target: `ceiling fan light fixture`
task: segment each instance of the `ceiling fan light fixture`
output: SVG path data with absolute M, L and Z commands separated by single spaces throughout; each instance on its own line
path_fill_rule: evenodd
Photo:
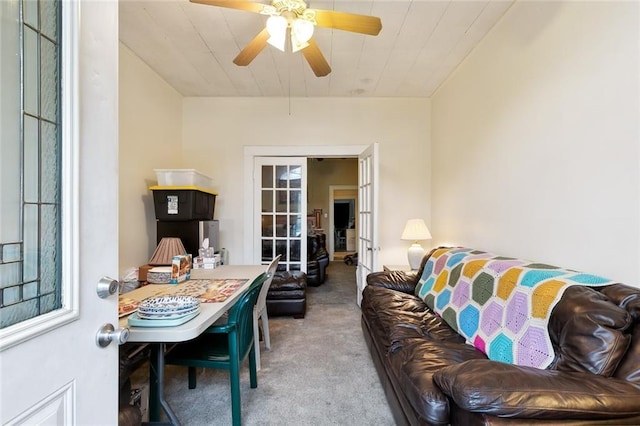
M 267 19 L 266 26 L 268 32 L 270 37 L 267 42 L 281 51 L 285 51 L 287 29 L 288 25 L 287 19 L 282 16 L 272 16 Z
M 292 52 L 297 52 L 309 46 L 308 42 L 311 38 L 313 34 L 314 27 L 311 22 L 299 19 L 295 19 L 291 25 L 291 40 Z
M 309 46 L 309 42 L 302 42 L 298 41 L 293 33 L 291 36 L 292 48 L 292 52 L 294 53 L 299 51 Z
M 312 22 L 302 19 L 295 19 L 292 24 L 292 39 L 295 34 L 295 38 L 301 43 L 306 43 L 313 35 L 314 30 L 314 26 Z

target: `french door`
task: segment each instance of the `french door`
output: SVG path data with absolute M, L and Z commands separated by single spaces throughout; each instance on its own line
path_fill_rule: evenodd
M 357 302 L 359 306 L 362 299 L 362 292 L 366 284 L 366 277 L 370 273 L 378 270 L 378 237 L 377 228 L 378 194 L 377 186 L 378 176 L 378 143 L 374 143 L 359 155 L 358 177 L 359 221 L 358 244 L 358 262 L 356 279 L 357 283 Z
M 254 225 L 254 235 L 257 236 L 259 251 L 256 261 L 267 265 L 277 254 L 282 256 L 279 263 L 279 269 L 306 271 L 307 257 L 307 224 L 306 219 L 307 181 L 307 159 L 302 157 L 256 157 L 254 165 L 254 205 L 257 206 Z

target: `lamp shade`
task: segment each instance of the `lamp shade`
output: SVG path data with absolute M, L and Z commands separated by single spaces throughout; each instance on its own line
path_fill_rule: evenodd
M 180 238 L 172 237 L 163 237 L 161 240 L 148 263 L 153 266 L 160 265 L 171 265 L 173 257 L 177 255 L 183 255 L 187 253 Z
M 415 241 L 424 240 L 428 240 L 432 238 L 432 237 L 423 219 L 409 219 L 406 224 L 401 237 L 402 240 Z

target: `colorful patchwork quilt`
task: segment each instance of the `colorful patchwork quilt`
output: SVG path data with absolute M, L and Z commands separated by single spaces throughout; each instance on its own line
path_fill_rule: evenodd
M 490 359 L 507 363 L 544 369 L 552 363 L 555 357 L 548 331 L 548 324 L 551 312 L 569 286 L 576 285 L 602 286 L 615 283 L 605 278 L 524 260 L 504 257 L 481 251 L 461 247 L 437 249 L 429 258 L 416 288 L 416 295 L 423 299 L 426 304 L 471 344 L 486 354 Z

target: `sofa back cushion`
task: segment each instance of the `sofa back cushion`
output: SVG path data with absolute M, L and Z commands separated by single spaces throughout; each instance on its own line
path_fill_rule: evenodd
M 640 288 L 631 287 L 621 284 L 617 284 L 601 288 L 601 293 L 608 297 L 614 303 L 629 313 L 633 321 L 631 335 L 631 341 L 627 351 L 614 374 L 614 377 L 628 381 L 640 388 Z
M 466 338 L 467 342 L 484 352 L 492 360 L 531 367 L 589 371 L 596 374 L 611 375 L 616 369 L 628 347 L 630 319 L 629 314 L 592 288 L 614 283 L 605 278 L 520 259 L 510 258 L 472 249 L 458 247 L 437 249 L 429 258 L 416 287 L 416 293 L 454 329 Z M 552 333 L 550 327 L 552 313 L 561 300 L 566 302 L 561 306 L 560 315 L 554 320 Z M 564 292 L 576 286 L 575 294 L 581 297 L 575 300 L 563 297 Z M 583 303 L 587 308 L 580 308 Z
M 614 374 L 627 351 L 632 336 L 628 333 L 633 322 L 628 312 L 609 300 L 606 296 L 595 289 L 582 286 L 572 286 L 566 290 L 562 298 L 553 310 L 548 328 L 556 354 L 556 359 L 550 368 L 565 371 L 585 371 L 609 377 Z

